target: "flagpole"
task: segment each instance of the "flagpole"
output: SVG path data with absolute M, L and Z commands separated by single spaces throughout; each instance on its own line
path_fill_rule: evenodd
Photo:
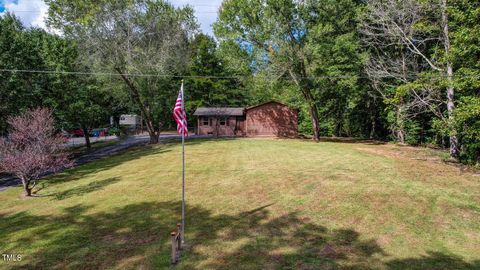
M 184 132 L 187 128 L 188 127 L 183 127 L 186 128 L 182 130 L 182 214 L 181 221 L 182 225 L 181 240 L 183 245 L 185 242 L 184 232 L 185 224 L 185 215 L 184 217 L 185 211 L 185 201 L 184 197 L 185 193 L 185 169 L 184 148 L 184 144 L 185 132 Z M 182 82 L 181 86 L 182 96 L 182 111 L 184 111 L 184 106 L 185 98 L 184 94 L 183 79 Z

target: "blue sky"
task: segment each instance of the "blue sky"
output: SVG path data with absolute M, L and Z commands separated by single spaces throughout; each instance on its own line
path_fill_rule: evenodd
M 26 26 L 35 26 L 45 28 L 44 18 L 45 18 L 48 8 L 46 4 L 41 0 L 0 0 L 0 15 L 6 11 L 10 11 L 20 18 Z M 213 35 L 211 24 L 217 19 L 217 12 L 222 0 L 167 0 L 177 7 L 187 5 L 187 4 L 193 6 L 195 10 L 195 14 L 200 25 L 201 30 L 206 33 Z

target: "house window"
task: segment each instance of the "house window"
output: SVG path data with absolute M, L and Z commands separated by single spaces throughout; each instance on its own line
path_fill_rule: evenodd
M 225 126 L 226 124 L 228 127 L 228 118 L 226 117 L 221 117 L 219 121 L 221 126 Z
M 202 117 L 202 125 L 206 126 L 209 125 L 209 118 L 207 117 Z

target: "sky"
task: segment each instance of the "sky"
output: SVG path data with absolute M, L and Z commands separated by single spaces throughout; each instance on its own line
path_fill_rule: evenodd
M 41 0 L 0 0 L 0 15 L 4 14 L 7 10 L 11 12 L 21 19 L 25 26 L 32 26 L 46 28 L 44 20 L 47 14 L 48 6 Z M 213 35 L 212 24 L 217 19 L 217 12 L 222 0 L 167 0 L 177 7 L 183 6 L 188 4 L 194 7 L 196 17 L 200 26 L 202 32 Z

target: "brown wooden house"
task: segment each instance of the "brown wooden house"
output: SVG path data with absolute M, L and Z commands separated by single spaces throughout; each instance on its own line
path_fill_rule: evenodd
M 278 102 L 272 101 L 262 104 L 245 108 L 210 107 L 212 108 L 200 107 L 194 113 L 197 117 L 197 122 L 196 135 L 202 135 L 227 136 L 266 136 L 289 137 L 295 137 L 298 133 L 298 111 Z

